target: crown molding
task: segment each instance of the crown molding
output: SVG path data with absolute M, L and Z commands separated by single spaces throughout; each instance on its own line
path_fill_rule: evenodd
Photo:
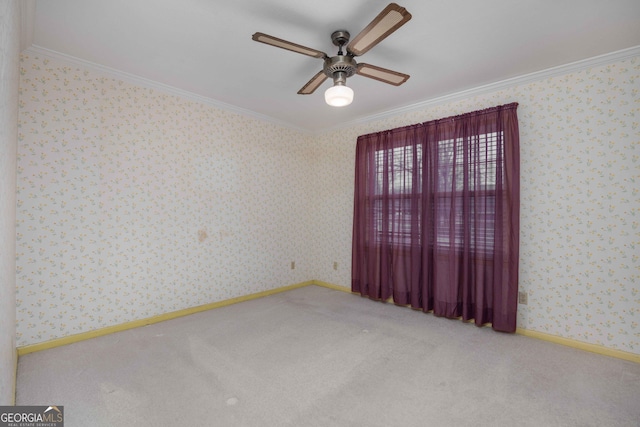
M 431 107 L 461 100 L 476 96 L 494 92 L 546 79 L 616 62 L 640 56 L 640 45 L 633 47 L 554 67 L 508 79 L 488 84 L 430 99 L 414 104 L 385 111 L 348 122 L 328 130 L 336 130 L 385 119 L 400 115 L 425 109 Z
M 168 94 L 177 96 L 237 114 L 267 122 L 306 134 L 312 134 L 309 130 L 278 119 L 230 104 L 226 103 L 188 91 L 184 90 L 149 79 L 72 56 L 68 55 L 36 45 L 31 45 L 23 53 L 34 55 L 39 55 L 91 70 L 132 84 L 158 90 Z
M 389 118 L 400 115 L 425 109 L 431 107 L 461 100 L 545 79 L 612 63 L 640 56 L 640 45 L 555 67 L 453 93 L 430 99 L 414 104 L 384 111 L 347 122 L 337 126 L 318 130 L 312 130 L 300 127 L 288 122 L 200 95 L 135 75 L 88 61 L 35 45 L 30 45 L 24 53 L 44 56 L 96 71 L 133 84 L 155 89 L 217 108 L 270 123 L 300 132 L 306 135 L 318 136 L 329 132 Z M 31 37 L 33 37 L 33 26 L 31 26 Z

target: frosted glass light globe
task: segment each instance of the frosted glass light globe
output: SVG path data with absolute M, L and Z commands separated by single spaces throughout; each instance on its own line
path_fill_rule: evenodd
M 346 86 L 342 85 L 336 85 L 329 88 L 325 91 L 325 100 L 328 105 L 336 107 L 346 106 L 352 103 L 353 99 L 354 93 L 352 89 Z

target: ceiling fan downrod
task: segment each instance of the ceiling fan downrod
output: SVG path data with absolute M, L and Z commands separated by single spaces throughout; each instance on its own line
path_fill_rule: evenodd
M 357 63 L 351 54 L 344 55 L 343 50 L 343 46 L 349 42 L 350 35 L 348 31 L 340 30 L 332 33 L 331 37 L 333 44 L 339 47 L 339 50 L 336 56 L 325 58 L 323 69 L 325 75 L 334 80 L 334 85 L 345 85 L 346 81 L 346 78 L 353 76 L 357 70 Z

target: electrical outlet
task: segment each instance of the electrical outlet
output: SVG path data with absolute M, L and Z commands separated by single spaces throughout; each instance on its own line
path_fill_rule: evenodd
M 291 264 L 291 269 L 294 270 L 295 268 L 295 261 L 292 261 Z
M 334 261 L 333 265 L 333 269 L 336 270 L 338 269 L 338 263 Z
M 518 303 L 523 305 L 527 305 L 528 303 L 528 294 L 525 292 L 518 292 Z

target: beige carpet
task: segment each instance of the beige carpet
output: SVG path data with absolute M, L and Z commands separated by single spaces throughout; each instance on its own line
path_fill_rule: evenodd
M 640 364 L 598 355 L 526 337 L 500 333 L 466 324 L 320 287 L 310 286 L 279 294 L 70 345 L 23 356 L 18 363 L 17 405 L 65 405 L 65 427 L 111 426 L 490 426 L 640 426 Z

